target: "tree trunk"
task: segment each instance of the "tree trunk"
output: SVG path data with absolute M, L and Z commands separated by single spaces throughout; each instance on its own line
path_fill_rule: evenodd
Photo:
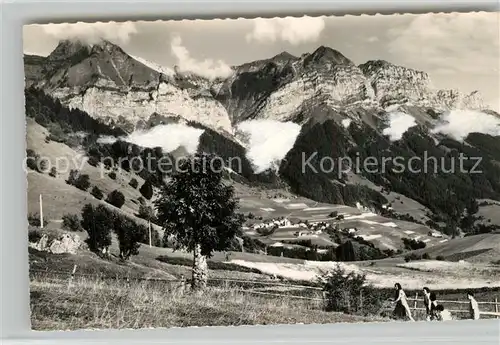
M 208 270 L 207 257 L 201 254 L 201 247 L 198 243 L 195 247 L 193 252 L 194 256 L 193 260 L 192 279 L 191 286 L 193 290 L 203 290 L 207 284 Z

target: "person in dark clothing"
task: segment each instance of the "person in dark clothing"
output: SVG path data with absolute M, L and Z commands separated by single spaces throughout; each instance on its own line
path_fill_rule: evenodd
M 430 296 L 431 292 L 429 288 L 428 287 L 424 287 L 423 289 L 424 301 L 424 305 L 426 312 L 426 320 L 429 321 L 431 316 L 431 303 Z

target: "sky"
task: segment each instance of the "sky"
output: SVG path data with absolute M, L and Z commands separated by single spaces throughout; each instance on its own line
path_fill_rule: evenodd
M 185 70 L 190 70 L 209 78 L 230 74 L 229 66 L 271 57 L 285 51 L 297 56 L 313 51 L 321 45 L 336 49 L 357 64 L 376 59 L 383 59 L 395 64 L 427 72 L 436 88 L 457 89 L 465 93 L 478 90 L 491 109 L 500 111 L 500 24 L 499 13 L 471 12 L 472 13 L 425 14 L 325 17 L 295 17 L 263 19 L 231 19 L 109 23 L 91 23 L 27 25 L 23 28 L 25 53 L 48 55 L 61 39 L 77 38 L 93 43 L 101 37 L 120 45 L 126 52 L 168 68 L 176 65 Z

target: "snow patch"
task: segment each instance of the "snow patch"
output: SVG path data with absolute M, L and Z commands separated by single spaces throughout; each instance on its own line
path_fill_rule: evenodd
M 344 220 L 363 219 L 365 218 L 374 217 L 378 215 L 376 214 L 371 212 L 367 212 L 359 215 L 355 215 L 349 216 L 344 217 Z
M 343 119 L 341 122 L 343 127 L 347 129 L 350 125 L 352 121 L 351 119 Z
M 333 208 L 329 207 L 307 207 L 309 208 L 304 208 L 303 211 L 315 211 L 326 210 L 330 210 Z
M 359 235 L 360 238 L 361 236 L 364 240 L 369 241 L 380 238 L 383 236 L 379 234 L 374 234 L 372 235 Z
M 251 120 L 240 123 L 237 127 L 236 135 L 242 137 L 239 139 L 246 143 L 247 153 L 247 157 L 255 167 L 255 172 L 259 173 L 269 169 L 277 170 L 281 161 L 293 146 L 298 135 L 301 129 L 300 125 L 290 122 L 283 122 L 272 120 Z
M 304 203 L 296 203 L 294 204 L 289 204 L 285 206 L 288 209 L 303 209 L 309 207 Z
M 388 135 L 391 141 L 395 141 L 400 140 L 405 132 L 410 128 L 416 125 L 416 121 L 412 116 L 402 112 L 390 112 L 389 115 L 389 126 L 383 130 L 383 135 Z

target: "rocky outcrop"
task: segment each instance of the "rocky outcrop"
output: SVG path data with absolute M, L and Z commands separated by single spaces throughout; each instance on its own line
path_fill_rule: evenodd
M 33 248 L 39 251 L 43 251 L 48 252 L 54 254 L 64 254 L 62 253 L 76 254 L 77 250 L 81 248 L 83 243 L 81 239 L 78 235 L 74 234 L 67 233 L 63 233 L 56 235 L 45 233 L 41 233 L 39 238 L 33 242 L 29 242 L 29 247 Z
M 428 74 L 427 73 L 396 65 L 383 60 L 373 60 L 359 66 L 374 91 L 375 100 L 384 108 L 395 104 L 411 104 L 426 107 L 432 107 L 438 110 L 461 109 L 483 109 L 483 103 L 478 93 L 464 94 L 456 90 L 439 90 L 434 87 Z
M 309 104 L 325 103 L 335 108 L 372 98 L 374 93 L 362 72 L 354 63 L 337 51 L 327 47 L 321 46 L 311 54 L 305 54 L 299 58 L 294 57 L 287 53 L 283 53 L 271 59 L 244 65 L 238 69 L 235 76 L 227 80 L 218 93 L 218 98 L 227 108 L 233 123 L 240 122 L 249 119 L 259 118 L 279 120 L 288 120 L 293 118 Z

